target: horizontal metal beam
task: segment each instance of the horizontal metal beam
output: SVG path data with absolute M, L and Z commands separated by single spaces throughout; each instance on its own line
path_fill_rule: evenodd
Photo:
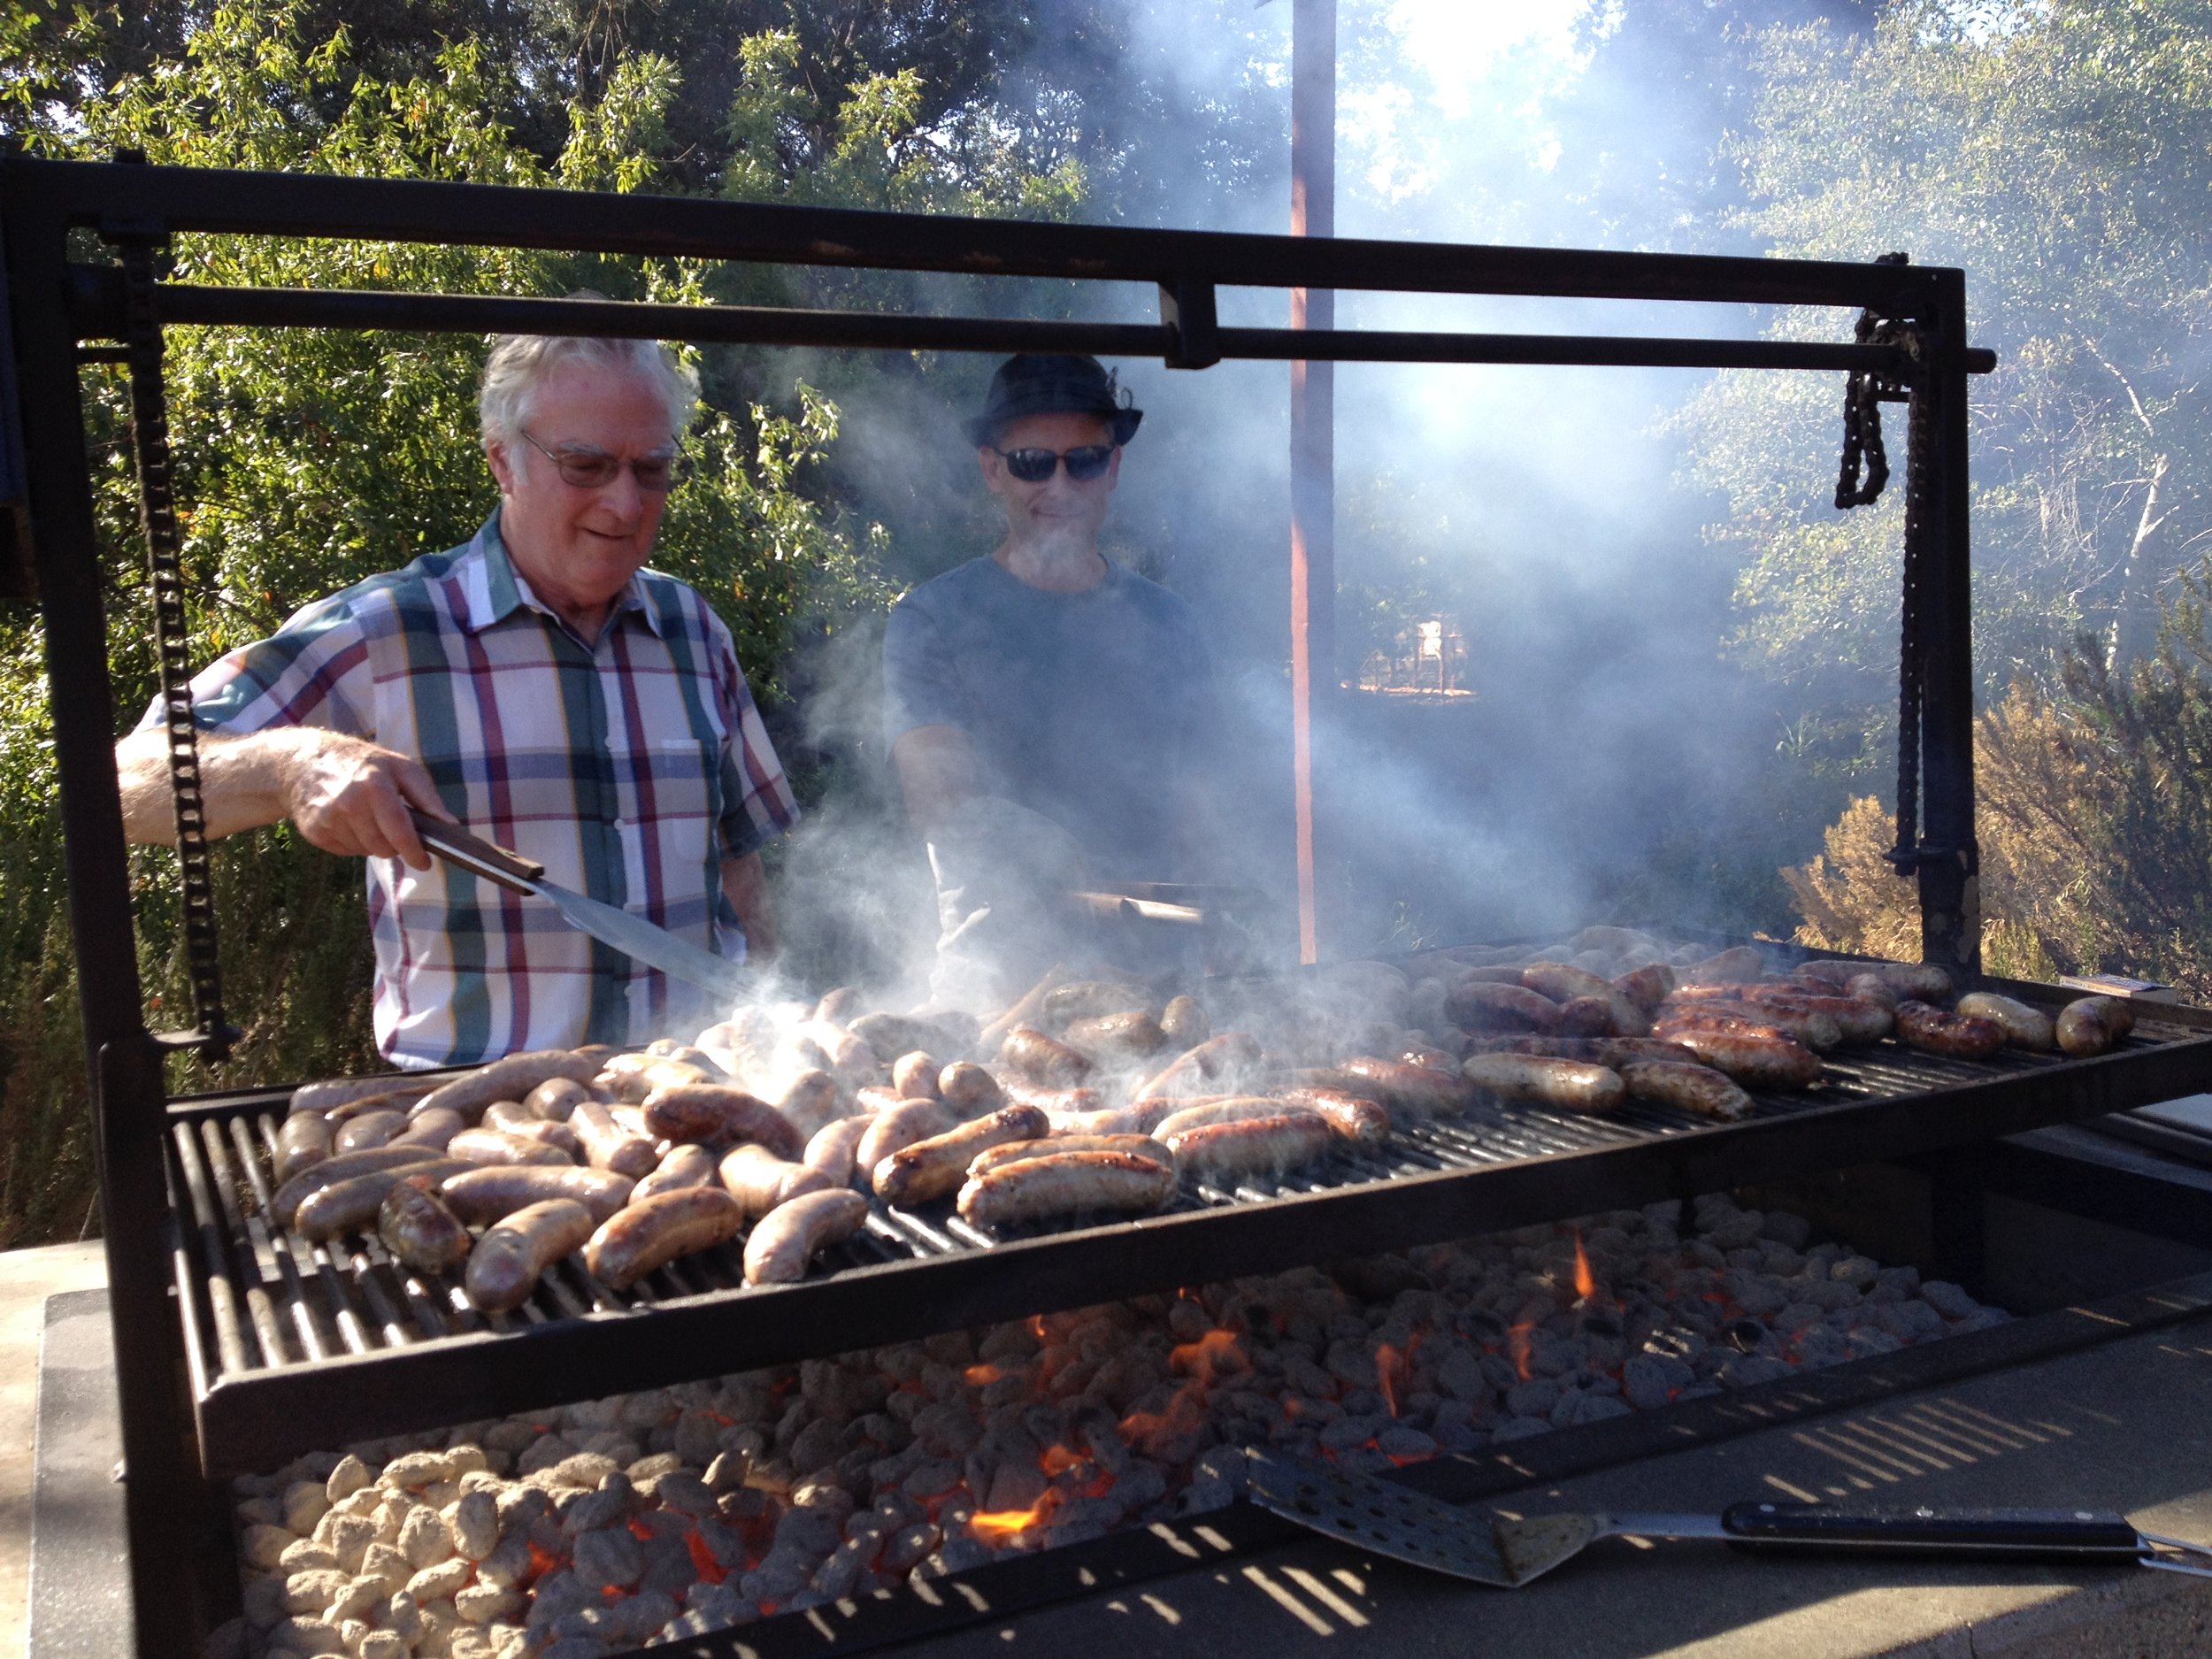
M 158 290 L 157 311 L 165 324 L 434 332 L 555 334 L 880 350 L 1060 351 L 1178 359 L 1183 342 L 1175 326 L 1002 318 L 942 317 L 730 305 L 695 305 L 385 291 L 234 288 L 168 283 Z M 1223 327 L 1214 336 L 1219 357 L 1232 359 L 1812 370 L 1901 375 L 1912 365 L 1897 348 L 1825 342 L 1540 334 Z M 120 274 L 104 267 L 78 265 L 72 271 L 73 313 L 81 339 L 111 338 L 123 325 Z M 1984 373 L 1994 365 L 1994 353 L 1970 352 L 1969 370 Z
M 437 182 L 24 159 L 0 159 L 0 191 L 85 226 L 157 223 L 169 231 L 514 247 L 810 266 L 864 267 L 1025 277 L 1257 287 L 1532 295 L 1569 297 L 1790 305 L 1870 306 L 1888 316 L 1916 316 L 1936 298 L 1942 267 L 1290 236 L 1050 223 Z

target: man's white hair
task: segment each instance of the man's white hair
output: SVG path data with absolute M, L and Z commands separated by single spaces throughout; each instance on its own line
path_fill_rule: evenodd
M 650 340 L 511 334 L 495 336 L 482 377 L 479 399 L 480 438 L 488 449 L 496 442 L 513 448 L 530 416 L 536 388 L 562 365 L 573 362 L 635 375 L 653 385 L 664 401 L 671 438 L 680 436 L 694 418 L 699 400 L 698 377 L 664 346 Z

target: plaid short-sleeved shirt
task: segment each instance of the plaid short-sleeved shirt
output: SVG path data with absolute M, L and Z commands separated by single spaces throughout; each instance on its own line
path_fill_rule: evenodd
M 237 735 L 284 726 L 318 726 L 364 738 L 423 761 L 449 811 L 471 830 L 544 864 L 549 878 L 727 956 L 742 956 L 744 940 L 721 889 L 721 859 L 742 855 L 796 822 L 796 808 L 721 622 L 690 586 L 648 569 L 634 578 L 595 645 L 580 641 L 531 591 L 502 545 L 496 512 L 472 541 L 304 607 L 273 636 L 226 655 L 194 680 L 197 724 L 207 732 Z M 370 859 L 366 883 L 376 956 L 374 1028 L 380 1050 L 399 1065 L 473 1064 L 514 1051 L 661 1035 L 687 1011 L 664 976 L 572 929 L 544 902 L 515 895 L 440 862 L 418 872 L 396 860 Z

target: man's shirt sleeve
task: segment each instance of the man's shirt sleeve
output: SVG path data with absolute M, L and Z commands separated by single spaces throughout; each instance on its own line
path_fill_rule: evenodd
M 885 731 L 887 746 L 894 746 L 908 733 L 925 726 L 950 726 L 966 729 L 971 719 L 951 652 L 938 622 L 911 595 L 894 608 L 887 622 L 883 649 Z
M 236 736 L 283 726 L 312 726 L 367 739 L 375 739 L 366 634 L 345 594 L 304 606 L 270 637 L 227 653 L 202 670 L 191 681 L 196 726 L 204 733 Z M 138 730 L 158 729 L 165 723 L 161 703 L 157 697 L 140 721 Z
M 716 687 L 726 736 L 721 763 L 721 797 L 724 804 L 718 829 L 725 855 L 734 859 L 754 851 L 770 839 L 793 828 L 800 818 L 795 801 L 735 656 L 733 642 L 724 624 L 710 611 Z

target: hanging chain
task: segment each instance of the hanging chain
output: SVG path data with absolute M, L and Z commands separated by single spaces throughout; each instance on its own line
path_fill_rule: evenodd
M 155 258 L 165 238 L 136 233 L 115 237 L 122 257 L 127 301 L 126 354 L 132 405 L 132 440 L 150 578 L 160 687 L 181 880 L 183 934 L 196 1030 L 170 1040 L 199 1049 L 211 1063 L 226 1059 L 235 1031 L 226 1019 L 220 980 L 215 912 L 190 680 L 190 664 L 164 377 L 164 340 L 155 303 Z
M 1886 401 L 1908 404 L 1908 446 L 1901 625 L 1895 845 L 1884 856 L 1901 877 L 1914 875 L 1928 854 L 1919 837 L 1919 765 L 1925 674 L 1920 609 L 1931 448 L 1920 329 L 1911 321 L 1880 317 L 1870 309 L 1862 312 L 1854 333 L 1856 344 L 1893 347 L 1905 354 L 1912 365 L 1909 379 L 1855 369 L 1847 377 L 1844 407 L 1844 440 L 1834 505 L 1841 511 L 1872 503 L 1881 495 L 1890 475 L 1879 408 Z M 1891 252 L 1875 263 L 1903 265 L 1908 256 Z

